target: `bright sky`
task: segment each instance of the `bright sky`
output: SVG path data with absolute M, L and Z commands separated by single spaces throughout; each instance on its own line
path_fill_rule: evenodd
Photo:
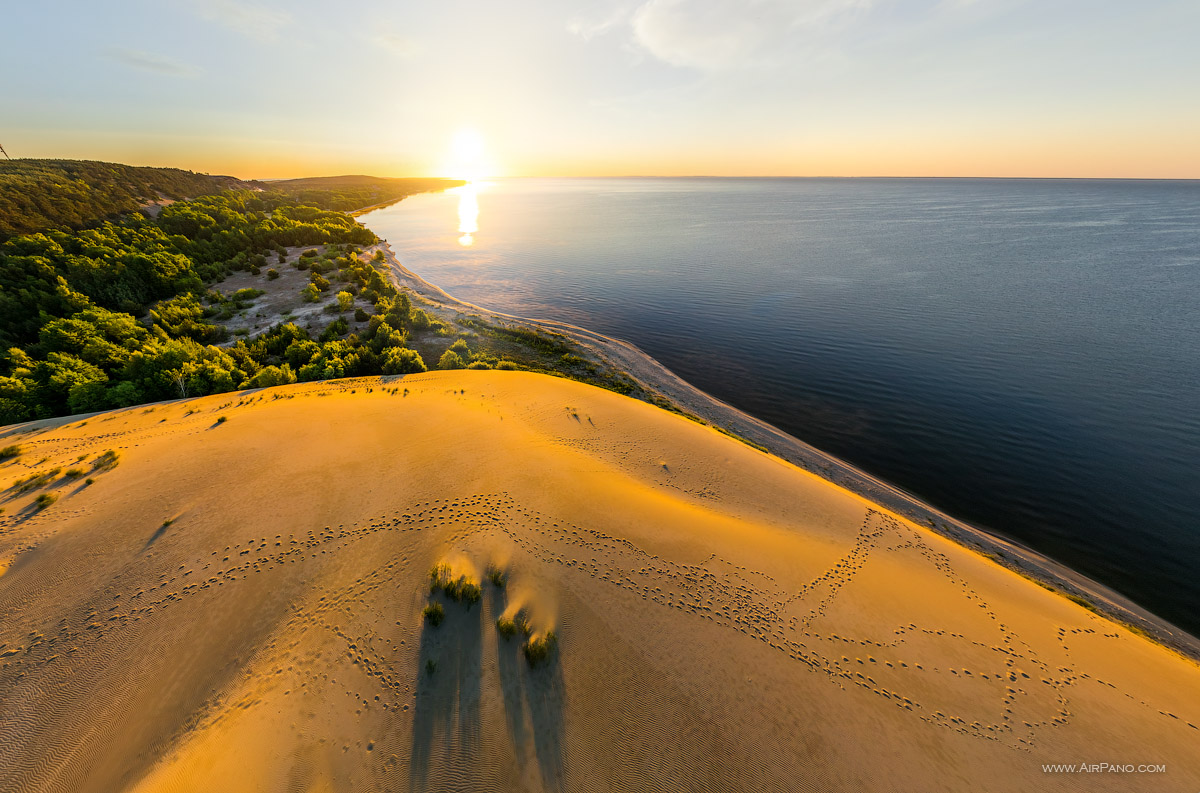
M 0 21 L 0 141 L 13 157 L 64 157 L 171 166 L 255 178 L 362 173 L 378 175 L 908 175 L 1200 177 L 1200 2 L 1189 0 L 481 0 L 288 0 L 29 0 L 5 4 Z

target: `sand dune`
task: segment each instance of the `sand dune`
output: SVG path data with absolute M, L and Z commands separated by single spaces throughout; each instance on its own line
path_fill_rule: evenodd
M 3 437 L 26 451 L 0 469 L 5 511 L 0 518 L 0 791 L 728 790 L 855 791 L 1200 790 L 1200 667 L 971 551 L 776 458 L 658 408 L 577 383 L 528 373 L 472 371 L 303 385 L 126 410 Z M 558 650 L 535 668 L 495 626 L 498 617 L 524 616 L 537 637 L 553 629 Z M 429 591 L 429 569 L 438 562 L 482 585 L 482 599 L 470 607 Z M 118 466 L 18 493 L 11 483 L 40 470 L 82 468 L 110 448 L 121 453 Z M 1051 763 L 1132 764 L 1133 772 L 1047 773 Z M 432 600 L 443 604 L 445 619 L 435 628 L 421 613 Z M 47 491 L 60 498 L 39 511 L 32 500 Z M 489 568 L 504 571 L 505 587 L 486 580 Z

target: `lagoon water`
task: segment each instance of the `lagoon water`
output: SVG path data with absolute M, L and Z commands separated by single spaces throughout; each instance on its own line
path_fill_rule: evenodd
M 1200 359 L 1200 181 L 857 179 L 512 179 L 411 198 L 363 217 L 408 267 L 461 299 L 509 313 L 570 322 L 631 341 L 699 387 L 970 522 L 1016 539 L 1113 587 L 1193 633 L 1200 632 Z

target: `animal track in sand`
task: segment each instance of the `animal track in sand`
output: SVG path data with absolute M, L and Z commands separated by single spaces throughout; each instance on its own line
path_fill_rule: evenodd
M 528 559 L 561 567 L 623 589 L 657 606 L 675 609 L 756 640 L 839 686 L 875 695 L 927 722 L 965 735 L 1028 750 L 1042 731 L 1067 724 L 1071 718 L 1070 687 L 1088 683 L 1116 688 L 1114 683 L 1094 678 L 1067 663 L 1051 667 L 1010 628 L 956 570 L 948 558 L 929 547 L 918 532 L 883 513 L 867 508 L 853 545 L 825 571 L 791 592 L 770 575 L 712 555 L 694 564 L 662 558 L 628 540 L 526 508 L 504 492 L 422 501 L 358 524 L 329 526 L 273 536 L 257 536 L 197 553 L 149 582 L 125 586 L 118 579 L 49 629 L 24 624 L 15 611 L 0 615 L 0 664 L 6 689 L 87 647 L 120 642 L 120 635 L 141 621 L 162 619 L 181 602 L 228 587 L 233 598 L 240 582 L 328 559 L 373 536 L 408 532 L 435 532 L 442 542 L 455 544 L 489 535 L 508 538 Z M 342 688 L 360 713 L 375 709 L 405 712 L 415 701 L 414 651 L 397 637 L 394 614 L 380 607 L 400 581 L 423 581 L 424 572 L 402 552 L 343 587 L 329 591 L 312 584 L 292 605 L 280 633 L 294 643 L 311 630 L 333 638 L 341 647 L 342 659 L 376 689 Z M 846 635 L 847 631 L 822 626 L 876 560 L 891 555 L 915 556 L 965 602 L 982 610 L 997 638 L 990 642 L 935 624 L 900 623 L 885 634 Z M 274 687 L 303 692 L 319 685 L 338 687 L 336 679 L 300 679 L 280 672 L 232 704 L 250 708 Z M 996 706 L 990 719 L 955 713 L 953 692 L 962 687 L 984 690 Z M 922 660 L 922 647 L 948 643 L 962 645 L 972 662 L 952 669 L 933 668 Z M 276 669 L 318 668 L 307 659 L 291 658 L 275 638 L 261 649 Z M 1042 714 L 1030 705 L 1032 691 L 1052 687 L 1057 710 Z M 1063 627 L 1057 636 L 1068 655 L 1070 636 L 1086 635 L 1092 628 Z M 174 541 L 168 532 L 145 555 L 144 569 L 154 569 L 157 549 Z M 1165 718 L 1180 719 L 1177 715 L 1138 699 L 1141 705 Z

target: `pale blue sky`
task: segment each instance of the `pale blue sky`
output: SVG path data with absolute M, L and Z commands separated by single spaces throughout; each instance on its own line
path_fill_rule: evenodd
M 360 172 L 393 175 L 444 174 L 457 168 L 451 142 L 462 128 L 475 129 L 484 146 L 476 165 L 497 175 L 578 174 L 1000 175 L 1200 177 L 1200 1 L 1042 0 L 694 0 L 447 2 L 235 2 L 231 0 L 121 0 L 106 3 L 47 1 L 6 4 L 0 29 L 0 69 L 4 75 L 0 141 L 12 156 L 90 158 L 264 177 Z

